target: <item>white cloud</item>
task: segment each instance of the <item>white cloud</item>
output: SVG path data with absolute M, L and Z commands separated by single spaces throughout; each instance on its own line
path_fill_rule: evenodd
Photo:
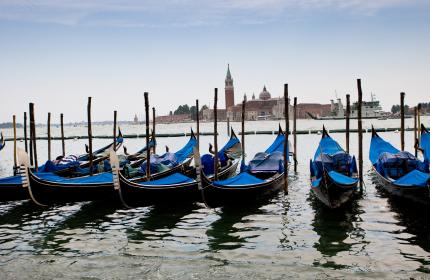
M 133 26 L 140 27 L 206 25 L 216 25 L 231 22 L 243 24 L 261 24 L 275 20 L 282 15 L 291 16 L 311 11 L 326 9 L 344 12 L 359 13 L 370 15 L 382 9 L 402 5 L 427 5 L 426 0 L 294 0 L 205 0 L 178 0 L 162 1 L 146 0 L 142 1 L 134 0 L 115 1 L 111 0 L 88 0 L 84 1 L 62 0 L 0 0 L 0 19 L 7 20 L 35 22 L 47 22 L 68 25 L 84 25 Z

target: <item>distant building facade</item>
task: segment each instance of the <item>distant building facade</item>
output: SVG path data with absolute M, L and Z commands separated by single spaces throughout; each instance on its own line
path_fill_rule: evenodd
M 233 80 L 230 71 L 229 64 L 228 66 L 227 73 L 225 81 L 225 108 L 227 111 L 230 107 L 234 106 L 234 91 Z
M 257 98 L 254 93 L 251 99 L 247 101 L 247 97 L 245 94 L 244 99 L 246 100 L 245 117 L 246 120 L 256 120 L 279 119 L 283 119 L 285 115 L 285 106 L 283 97 L 272 98 L 271 94 L 267 89 L 265 85 Z M 230 69 L 228 64 L 225 82 L 225 109 L 218 109 L 218 121 L 224 121 L 228 118 L 232 121 L 241 121 L 242 115 L 242 103 L 234 105 L 234 87 L 233 80 Z M 335 112 L 342 115 L 344 110 L 342 103 L 338 99 L 338 103 L 331 102 L 331 104 L 303 103 L 299 103 L 297 106 L 297 118 L 310 118 L 310 114 L 317 116 L 329 116 Z M 213 121 L 214 117 L 213 109 L 205 109 L 202 113 L 202 119 L 206 121 Z M 290 101 L 288 110 L 290 119 L 293 119 L 293 107 Z
M 190 114 L 180 114 L 176 115 L 172 114 L 171 115 L 159 116 L 155 117 L 156 123 L 171 123 L 182 122 L 186 122 L 191 121 L 191 117 Z

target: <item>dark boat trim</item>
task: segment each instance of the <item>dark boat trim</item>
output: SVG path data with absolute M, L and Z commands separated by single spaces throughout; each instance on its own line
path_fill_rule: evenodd
M 315 177 L 311 177 L 311 190 L 315 195 L 322 203 L 328 207 L 333 209 L 338 208 L 349 201 L 353 197 L 359 181 L 349 184 L 341 184 L 337 183 L 329 176 L 328 172 L 324 168 L 323 172 L 323 176 L 320 181 L 317 187 L 313 186 L 313 182 L 317 180 Z M 330 136 L 324 125 L 323 126 L 322 139 Z M 353 175 L 349 177 L 357 179 L 357 177 Z
M 197 179 L 186 183 L 162 185 L 153 185 L 147 186 L 139 184 L 126 178 L 115 168 L 114 173 L 114 183 L 115 189 L 118 193 L 121 203 L 127 208 L 132 208 L 132 205 L 138 204 L 140 205 L 144 204 L 147 205 L 165 203 L 174 200 L 181 202 L 196 202 L 200 196 L 200 192 L 198 188 L 199 183 Z M 236 172 L 239 160 L 235 160 L 219 173 L 219 178 L 225 178 L 229 177 Z M 126 197 L 132 193 L 134 193 L 132 203 L 130 203 Z
M 103 200 L 111 197 L 113 192 L 113 183 L 88 183 L 84 184 L 70 183 L 62 183 L 41 179 L 28 168 L 26 168 L 24 173 L 22 173 L 23 179 L 29 184 L 23 184 L 23 188 L 27 188 L 29 196 L 34 203 L 41 206 L 57 202 L 73 202 L 82 201 Z
M 339 184 L 333 181 L 328 174 L 326 170 L 324 170 L 324 178 L 321 179 L 319 185 L 316 187 L 312 185 L 315 180 L 311 178 L 311 189 L 315 195 L 322 203 L 328 207 L 333 209 L 338 208 L 349 201 L 354 195 L 359 181 L 351 184 Z
M 403 198 L 419 203 L 426 206 L 430 206 L 430 185 L 427 185 L 427 187 L 409 186 L 401 186 L 394 184 L 394 180 L 386 178 L 378 172 L 372 163 L 372 169 L 376 175 L 376 178 L 378 182 L 378 185 L 382 187 L 386 192 L 396 197 Z M 379 136 L 372 125 L 372 137 L 379 137 Z M 420 127 L 423 128 L 423 125 Z

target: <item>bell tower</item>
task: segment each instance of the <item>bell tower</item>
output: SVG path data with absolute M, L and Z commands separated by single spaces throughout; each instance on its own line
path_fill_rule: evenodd
M 230 108 L 230 107 L 234 106 L 234 94 L 233 79 L 232 79 L 229 67 L 229 63 L 228 65 L 227 72 L 225 82 L 225 97 L 226 109 Z

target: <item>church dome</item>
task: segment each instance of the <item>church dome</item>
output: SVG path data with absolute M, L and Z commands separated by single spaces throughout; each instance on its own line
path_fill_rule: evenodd
M 263 91 L 260 93 L 259 98 L 259 99 L 263 100 L 267 100 L 271 99 L 271 95 L 267 90 L 265 86 L 264 85 Z

